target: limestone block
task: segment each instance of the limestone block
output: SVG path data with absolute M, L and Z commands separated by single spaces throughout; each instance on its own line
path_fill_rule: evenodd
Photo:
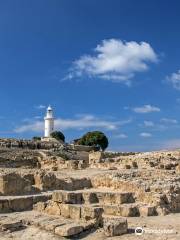
M 100 220 L 102 216 L 103 210 L 104 209 L 100 207 L 96 207 L 89 205 L 91 206 L 82 206 L 81 211 L 81 218 L 85 219 L 87 221 L 93 219 L 95 219 Z
M 119 212 L 119 206 L 117 205 L 104 205 L 103 207 L 104 211 L 104 214 L 118 216 Z
M 70 218 L 70 205 L 69 204 L 65 204 L 61 203 L 63 204 L 59 204 L 61 215 L 66 218 Z
M 64 225 L 64 220 L 55 219 L 55 220 L 47 222 L 49 223 L 44 225 L 44 230 L 51 231 L 53 231 L 54 233 L 55 228 L 59 226 Z
M 39 202 L 45 202 L 52 199 L 52 194 L 44 193 L 42 194 L 38 194 L 33 196 L 33 204 L 35 204 Z
M 156 215 L 156 211 L 154 206 L 140 206 L 139 209 L 140 216 L 155 216 Z
M 11 212 L 10 208 L 9 207 L 9 203 L 7 199 L 3 199 L 1 200 L 0 201 L 0 213 L 4 213 Z
M 117 219 L 108 219 L 104 220 L 103 225 L 105 235 L 109 237 L 117 236 L 127 233 L 127 229 L 128 225 L 127 224 L 127 220 L 123 218 L 119 218 Z
M 108 192 L 110 193 L 103 193 L 103 201 L 104 203 L 108 203 L 112 204 L 116 203 L 116 200 L 117 194 L 115 193 Z
M 46 213 L 52 215 L 61 215 L 61 211 L 58 203 L 53 201 L 49 201 L 49 202 L 46 207 L 45 210 Z
M 74 190 L 78 190 L 86 188 L 88 188 L 92 187 L 91 182 L 91 180 L 89 178 L 85 177 L 84 178 L 80 178 L 76 179 L 77 178 L 71 178 L 72 182 L 73 191 Z
M 69 210 L 70 218 L 72 219 L 79 220 L 81 217 L 81 206 L 79 205 L 69 205 Z
M 37 203 L 33 205 L 33 210 L 37 211 L 42 212 L 44 211 L 47 205 L 45 202 L 37 202 Z
M 50 190 L 55 188 L 56 186 L 56 178 L 55 174 L 51 173 L 45 173 L 43 170 L 42 172 L 38 172 L 38 173 L 34 175 L 35 183 L 35 185 L 38 189 L 43 190 Z
M 9 208 L 13 211 L 19 211 L 32 210 L 33 206 L 33 198 L 28 196 L 29 197 L 23 197 L 13 198 L 9 200 Z
M 97 221 L 95 219 L 91 219 L 93 220 L 86 221 L 82 223 L 82 225 L 84 229 L 84 230 L 88 230 L 95 227 L 98 227 Z
M 129 204 L 124 204 L 119 207 L 119 212 L 120 216 L 125 217 L 132 217 L 139 216 L 139 212 L 137 207 L 136 206 L 132 206 Z
M 68 237 L 79 234 L 80 233 L 84 230 L 82 225 L 77 224 L 73 223 L 69 224 L 68 224 L 56 227 L 55 230 L 55 234 L 56 234 L 63 237 Z
M 82 202 L 82 193 L 71 192 L 65 191 L 54 191 L 52 197 L 53 201 L 56 201 L 60 203 L 64 203 L 77 204 L 81 204 Z
M 133 193 L 129 192 L 124 192 L 116 194 L 116 204 L 131 203 L 135 202 L 135 200 L 133 196 Z
M 98 203 L 98 199 L 96 193 L 90 192 L 83 192 L 82 195 L 83 200 L 85 204 L 96 203 Z
M 97 192 L 96 195 L 98 199 L 98 202 L 102 204 L 118 204 L 129 203 L 133 203 L 135 201 L 133 195 L 133 193 L 129 192 L 123 192 L 119 193 L 115 192 Z
M 89 164 L 99 163 L 102 162 L 103 156 L 104 158 L 104 153 L 102 152 L 93 152 L 89 154 Z
M 164 216 L 168 214 L 169 212 L 170 211 L 166 208 L 164 207 L 160 207 L 160 206 L 156 208 L 156 211 L 158 215 L 160 215 Z
M 13 173 L 8 173 L 10 174 L 6 174 L 0 175 L 0 193 L 2 193 L 4 195 L 16 195 L 18 194 L 27 193 L 31 191 L 33 182 L 32 182 L 30 178 L 25 176 L 20 176 L 19 174 Z

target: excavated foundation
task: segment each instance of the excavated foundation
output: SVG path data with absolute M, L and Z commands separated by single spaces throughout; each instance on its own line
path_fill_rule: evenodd
M 90 235 L 95 231 L 103 231 L 103 238 L 122 235 L 127 236 L 133 231 L 128 224 L 135 219 L 151 218 L 156 219 L 180 212 L 180 151 L 167 152 L 167 151 L 147 153 L 112 156 L 108 154 L 99 152 L 91 152 L 79 151 L 72 149 L 64 149 L 56 147 L 56 149 L 35 149 L 11 148 L 3 147 L 0 151 L 0 231 L 2 236 L 10 232 L 15 234 L 16 231 L 20 232 L 30 228 L 39 228 L 40 231 L 44 231 L 58 238 L 65 237 L 76 238 Z

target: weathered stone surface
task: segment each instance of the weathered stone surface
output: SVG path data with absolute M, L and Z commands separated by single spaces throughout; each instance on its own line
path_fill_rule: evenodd
M 59 204 L 61 215 L 66 218 L 70 218 L 70 205 L 68 204 Z
M 47 205 L 47 203 L 43 202 L 39 202 L 33 205 L 33 210 L 40 211 L 38 212 L 43 212 L 45 209 Z
M 82 193 L 75 192 L 61 191 L 55 191 L 52 196 L 53 201 L 56 201 L 60 203 L 64 203 L 77 204 L 81 204 L 82 202 Z
M 98 203 L 99 201 L 96 193 L 90 192 L 83 192 L 82 194 L 82 198 L 84 202 L 84 203 L 89 204 Z
M 105 205 L 103 206 L 104 214 L 108 215 L 112 215 L 117 216 L 120 214 L 119 207 L 118 205 Z
M 103 218 L 107 219 L 106 236 L 110 236 L 122 234 L 126 230 L 122 226 L 121 217 L 129 217 L 130 224 L 133 219 L 145 219 L 149 216 L 162 215 L 157 217 L 162 217 L 169 213 L 175 213 L 180 211 L 180 179 L 178 174 L 179 168 L 180 152 L 176 151 L 170 152 L 166 151 L 156 152 L 127 154 L 125 153 L 90 153 L 90 166 L 88 166 L 87 153 L 81 152 L 71 148 L 67 145 L 63 145 L 62 149 L 53 147 L 46 150 L 29 149 L 17 148 L 15 141 L 13 147 L 4 150 L 0 149 L 0 191 L 0 213 L 15 216 L 14 222 L 21 211 L 26 211 L 36 213 L 34 218 L 27 219 L 26 226 L 34 226 L 40 230 L 52 231 L 54 233 L 56 228 L 59 236 L 73 236 L 84 230 L 101 227 Z M 142 218 L 130 218 L 142 216 Z
M 83 206 L 81 210 L 81 218 L 85 219 L 87 221 L 94 219 L 96 219 L 100 221 L 102 217 L 103 209 L 104 208 L 94 206 L 90 206 L 91 205 L 87 206 Z
M 103 198 L 103 202 L 105 203 L 116 204 L 131 203 L 134 202 L 133 194 L 129 192 L 125 193 L 117 193 L 109 192 L 111 193 L 107 193 L 103 194 L 104 196 L 100 198 Z
M 103 223 L 104 232 L 106 236 L 111 237 L 115 236 L 119 236 L 123 234 L 127 233 L 127 229 L 128 225 L 127 224 L 127 220 L 123 218 L 117 218 L 119 219 L 115 218 L 113 219 L 108 218 L 104 220 Z
M 41 190 L 50 190 L 55 188 L 56 186 L 56 178 L 55 174 L 51 173 L 47 173 L 44 171 L 40 171 L 42 172 L 38 172 L 34 175 L 35 183 L 36 187 Z
M 20 221 L 13 221 L 9 222 L 7 221 L 3 221 L 5 222 L 1 222 L 0 225 L 0 231 L 9 231 L 11 232 L 16 231 L 22 228 L 23 226 L 22 222 Z
M 71 204 L 73 205 L 69 205 L 69 214 L 71 219 L 79 220 L 81 217 L 81 206 L 79 205 L 75 205 Z
M 146 205 L 148 206 L 140 206 L 139 209 L 140 216 L 153 216 L 157 215 L 156 210 L 154 206 L 150 206 Z
M 20 211 L 31 210 L 33 206 L 33 198 L 28 196 L 26 197 L 22 197 L 9 199 L 9 207 L 11 211 Z
M 126 217 L 132 217 L 139 216 L 139 211 L 137 207 L 136 206 L 132 206 L 129 204 L 122 204 L 124 205 L 120 205 L 119 210 L 119 216 Z
M 47 204 L 47 205 L 44 211 L 45 211 L 45 213 L 52 215 L 61 215 L 61 212 L 60 207 L 58 203 L 53 201 L 49 201 Z
M 0 213 L 11 212 L 16 211 L 20 211 L 31 210 L 33 206 L 33 199 L 34 198 L 26 196 L 28 197 L 21 197 L 15 198 L 17 197 L 13 198 L 14 197 L 4 199 L 0 199 Z
M 89 154 L 89 163 L 90 165 L 96 163 L 100 163 L 102 161 L 104 154 L 103 156 L 103 152 L 93 152 Z
M 20 175 L 13 172 L 13 173 L 4 174 L 0 174 L 0 194 L 5 195 L 13 195 L 26 193 L 30 193 L 32 190 L 32 186 L 34 183 L 33 175 L 28 174 L 23 176 Z
M 63 237 L 68 237 L 79 234 L 80 233 L 83 231 L 83 227 L 84 226 L 75 224 L 71 223 L 73 224 L 69 224 L 61 226 L 55 228 L 55 234 L 56 234 Z

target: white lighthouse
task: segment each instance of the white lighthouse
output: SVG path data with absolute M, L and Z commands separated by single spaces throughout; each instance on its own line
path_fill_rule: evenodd
M 52 106 L 48 106 L 47 110 L 46 115 L 44 118 L 45 124 L 45 129 L 44 136 L 46 137 L 50 137 L 50 135 L 54 130 L 54 120 L 53 111 L 51 107 Z

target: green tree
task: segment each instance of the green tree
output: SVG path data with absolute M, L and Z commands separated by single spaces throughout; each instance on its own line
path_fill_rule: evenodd
M 91 131 L 93 132 L 89 132 L 84 135 L 78 140 L 78 144 L 83 145 L 89 146 L 93 146 L 101 148 L 103 151 L 107 148 L 109 143 L 108 144 L 108 139 L 104 133 L 99 131 Z
M 59 141 L 60 140 L 64 142 L 65 142 L 65 137 L 63 133 L 59 131 L 55 131 L 53 132 L 49 135 L 53 138 L 54 138 Z

